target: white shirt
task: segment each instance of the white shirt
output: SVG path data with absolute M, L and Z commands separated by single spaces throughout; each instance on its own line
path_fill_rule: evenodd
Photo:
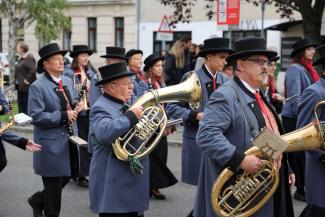
M 61 76 L 58 78 L 50 74 L 50 75 L 55 82 L 58 83 L 59 83 L 60 79 L 61 81 Z
M 259 92 L 259 89 L 255 89 L 252 87 L 245 81 L 241 79 L 240 80 L 243 84 L 251 93 L 256 94 L 254 93 Z
M 216 78 L 217 74 L 217 72 L 213 75 L 205 63 L 205 66 L 210 75 L 214 78 Z

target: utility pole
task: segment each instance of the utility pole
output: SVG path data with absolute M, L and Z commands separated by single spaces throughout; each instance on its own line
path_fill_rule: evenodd
M 260 0 L 261 2 L 261 9 L 262 13 L 261 24 L 261 37 L 264 38 L 265 38 L 264 25 L 265 8 L 265 0 Z

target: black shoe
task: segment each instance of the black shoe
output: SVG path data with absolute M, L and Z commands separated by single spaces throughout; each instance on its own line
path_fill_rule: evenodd
M 151 190 L 150 193 L 150 198 L 152 196 L 156 199 L 160 200 L 164 200 L 167 198 L 157 190 Z
M 77 184 L 82 187 L 88 188 L 89 186 L 88 180 L 86 178 L 82 177 L 83 178 L 78 178 Z
M 305 203 L 305 196 L 304 192 L 300 192 L 296 191 L 294 194 L 294 198 L 297 200 L 304 201 Z
M 33 204 L 32 197 L 30 197 L 29 199 L 28 197 L 28 202 L 31 207 L 32 207 L 33 211 L 33 217 L 44 217 L 43 213 L 43 209 L 38 206 Z

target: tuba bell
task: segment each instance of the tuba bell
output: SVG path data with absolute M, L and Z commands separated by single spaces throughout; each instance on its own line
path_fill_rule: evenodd
M 221 217 L 247 217 L 252 215 L 260 209 L 274 193 L 278 186 L 279 182 L 279 171 L 274 164 L 271 157 L 266 156 L 258 147 L 254 146 L 247 150 L 244 154 L 249 155 L 253 154 L 257 156 L 262 156 L 266 158 L 264 165 L 261 168 L 256 174 L 250 174 L 245 171 L 235 175 L 235 172 L 228 169 L 223 170 L 214 183 L 211 194 L 211 201 L 214 212 Z M 281 138 L 289 145 L 284 152 L 293 152 L 311 150 L 325 151 L 324 135 L 325 127 L 325 122 L 321 122 L 318 120 L 317 111 L 319 107 L 325 103 L 325 101 L 321 101 L 316 104 L 314 108 L 315 121 L 306 126 L 293 132 L 282 135 Z
M 159 104 L 166 102 L 189 102 L 190 106 L 193 110 L 197 110 L 200 106 L 201 94 L 201 88 L 200 81 L 196 73 L 190 71 L 186 80 L 180 84 L 158 89 L 151 90 L 143 95 L 134 102 L 131 108 L 141 106 L 145 107 L 142 116 L 142 117 L 136 125 L 132 128 L 122 137 L 117 138 L 112 146 L 115 154 L 118 159 L 129 162 L 131 170 L 135 173 L 141 173 L 141 163 L 138 161 L 150 153 L 158 143 L 162 136 L 167 124 L 167 117 L 164 108 Z

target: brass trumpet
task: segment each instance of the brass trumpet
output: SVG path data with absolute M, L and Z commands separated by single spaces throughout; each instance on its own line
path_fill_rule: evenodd
M 212 188 L 211 197 L 211 201 L 214 212 L 221 217 L 247 217 L 252 215 L 262 207 L 273 194 L 277 188 L 279 183 L 279 171 L 275 166 L 271 157 L 265 155 L 259 148 L 254 146 L 246 151 L 244 155 L 253 155 L 266 157 L 264 166 L 255 174 L 249 174 L 245 172 L 237 176 L 237 179 L 234 178 L 234 172 L 226 168 L 218 177 Z M 319 121 L 317 114 L 318 107 L 325 104 L 325 101 L 321 101 L 316 104 L 314 110 L 315 121 L 304 127 L 293 132 L 282 135 L 281 138 L 289 145 L 284 152 L 291 152 L 311 150 L 316 150 L 325 151 L 324 135 L 325 129 L 325 123 Z M 230 182 L 231 179 L 236 181 Z

